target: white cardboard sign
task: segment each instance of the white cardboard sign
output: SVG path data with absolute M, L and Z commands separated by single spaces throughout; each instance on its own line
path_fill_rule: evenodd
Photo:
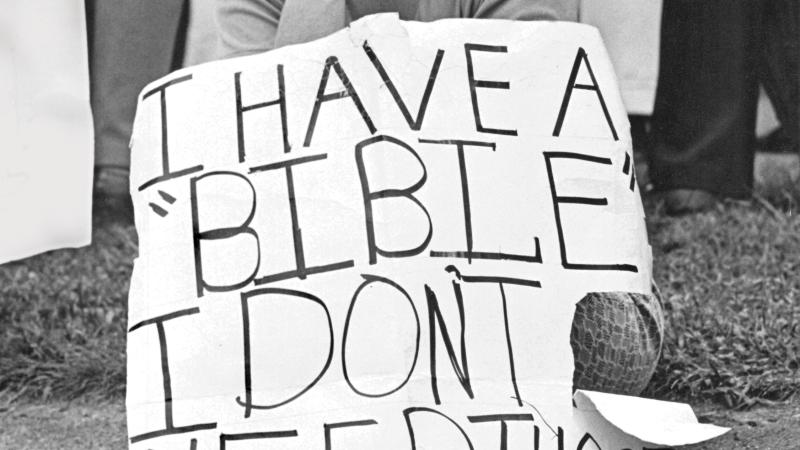
M 132 449 L 445 449 L 532 448 L 543 449 L 646 448 L 647 444 L 607 424 L 593 407 L 573 408 L 571 384 L 573 365 L 569 340 L 574 305 L 589 291 L 648 291 L 650 283 L 650 257 L 641 203 L 633 176 L 627 121 L 607 55 L 595 29 L 576 24 L 449 20 L 428 24 L 399 21 L 395 15 L 370 16 L 325 39 L 262 54 L 184 69 L 149 85 L 140 98 L 133 140 L 132 187 L 140 244 L 130 292 L 128 350 L 128 428 Z

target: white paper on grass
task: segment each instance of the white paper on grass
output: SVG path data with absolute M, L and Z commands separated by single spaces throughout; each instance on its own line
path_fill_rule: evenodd
M 129 303 L 127 408 L 131 448 L 265 448 L 319 449 L 496 448 L 505 429 L 508 448 L 530 447 L 538 434 L 541 448 L 556 447 L 559 433 L 564 448 L 589 448 L 593 439 L 603 448 L 643 448 L 642 442 L 572 407 L 570 330 L 575 303 L 590 291 L 649 291 L 650 255 L 639 194 L 632 182 L 630 141 L 625 113 L 607 56 L 595 29 L 575 24 L 446 19 L 432 24 L 399 21 L 394 14 L 368 17 L 327 38 L 262 54 L 183 69 L 149 85 L 140 98 L 133 138 L 132 186 L 140 254 L 134 267 Z M 565 269 L 559 238 L 562 233 L 567 264 L 603 265 L 605 270 Z M 392 93 L 408 108 L 409 125 Z M 418 113 L 430 79 L 427 107 Z M 567 84 L 578 86 L 564 102 Z M 470 244 L 476 255 L 461 258 Z
M 725 434 L 730 429 L 709 424 L 700 424 L 689 405 L 628 396 L 622 396 L 599 392 L 578 390 L 574 397 L 578 410 L 590 412 L 596 411 L 612 424 L 624 432 L 640 439 L 645 442 L 653 443 L 657 445 L 678 446 L 709 440 Z
M 0 136 L 4 137 L 0 156 L 0 263 L 63 247 L 73 247 L 89 244 L 91 237 L 91 191 L 93 154 L 84 4 L 77 0 L 55 2 L 36 0 L 21 2 L 7 2 L 0 17 Z

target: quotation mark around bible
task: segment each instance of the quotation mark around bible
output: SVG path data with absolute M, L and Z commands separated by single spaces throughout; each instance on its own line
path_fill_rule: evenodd
M 636 183 L 635 172 L 630 155 L 631 154 L 625 153 L 625 159 L 622 171 L 626 175 L 630 174 L 630 178 L 629 189 L 633 192 L 635 189 Z
M 149 205 L 153 211 L 161 217 L 165 217 L 168 213 L 168 211 L 162 207 L 155 203 L 151 202 L 150 201 Z M 170 205 L 175 203 L 176 198 L 167 193 L 163 191 L 159 190 L 158 193 L 162 199 Z

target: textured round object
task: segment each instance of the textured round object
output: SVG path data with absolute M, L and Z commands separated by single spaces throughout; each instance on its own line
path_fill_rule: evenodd
M 664 328 L 663 311 L 660 298 L 654 286 L 653 293 L 648 295 L 624 292 L 605 292 L 588 294 L 577 304 L 571 331 L 571 344 L 575 360 L 575 368 L 573 378 L 573 388 L 627 395 L 638 395 L 644 390 L 653 374 L 660 356 Z

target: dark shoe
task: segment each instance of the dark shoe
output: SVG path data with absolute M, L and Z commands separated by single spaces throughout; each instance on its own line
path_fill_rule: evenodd
M 674 189 L 666 192 L 664 196 L 666 213 L 670 215 L 675 215 L 695 213 L 705 211 L 714 207 L 717 203 L 716 197 L 711 193 L 707 191 L 696 189 Z
M 129 190 L 129 170 L 126 168 L 110 166 L 102 166 L 95 169 L 94 177 L 93 202 L 93 215 L 100 220 L 111 220 L 115 222 L 133 223 L 133 208 Z
M 97 195 L 112 197 L 124 197 L 129 196 L 129 171 L 127 168 L 114 166 L 101 166 L 95 168 L 94 179 L 94 190 Z
M 765 137 L 757 140 L 756 145 L 756 152 L 763 153 L 796 154 L 800 151 L 800 145 L 798 145 L 797 138 L 792 136 L 791 136 L 782 126 Z

